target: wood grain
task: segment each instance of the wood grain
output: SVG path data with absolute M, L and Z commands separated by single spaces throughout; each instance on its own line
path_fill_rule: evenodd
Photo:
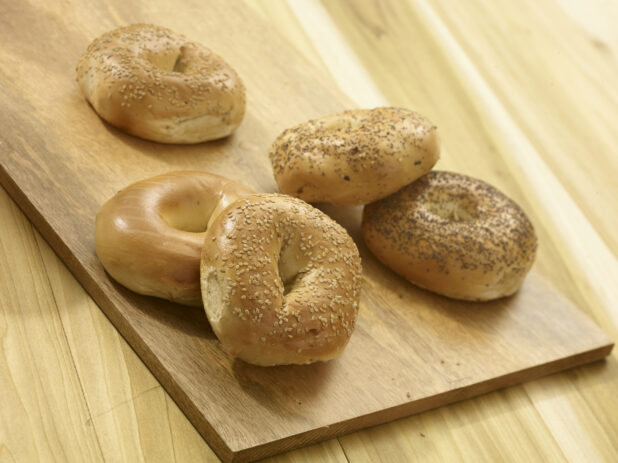
M 4 193 L 0 197 L 0 222 L 5 226 L 0 243 L 0 338 L 2 348 L 0 352 L 0 388 L 3 403 L 13 403 L 8 409 L 2 408 L 0 415 L 0 439 L 3 460 L 29 460 L 102 461 L 98 440 L 91 426 L 83 426 L 89 414 L 87 405 L 83 399 L 70 352 L 49 283 L 46 277 L 42 261 L 36 250 L 35 231 L 25 217 L 14 213 L 16 207 Z M 63 416 L 62 425 L 54 421 L 53 416 Z M 26 437 L 21 431 L 28 427 L 30 431 Z M 31 257 L 27 260 L 21 259 L 24 254 Z
M 464 421 L 468 422 L 469 419 L 474 419 L 475 415 L 475 410 L 480 409 L 485 410 L 485 413 L 478 415 L 486 418 L 481 418 L 481 421 L 485 421 L 491 417 L 501 423 L 508 425 L 509 429 L 517 428 L 517 422 L 520 420 L 511 420 L 501 421 L 500 416 L 504 416 L 505 412 L 510 417 L 512 412 L 507 412 L 503 406 L 501 414 L 500 411 L 501 409 L 500 404 L 507 403 L 512 403 L 514 407 L 519 404 L 520 407 L 529 406 L 531 405 L 524 405 L 528 401 L 515 401 L 512 395 L 507 397 L 499 395 L 497 399 L 489 403 L 494 405 L 482 405 L 488 403 L 485 399 L 486 396 L 475 401 L 471 402 L 464 402 L 464 404 L 473 404 L 465 408 L 459 408 L 459 405 L 455 407 L 449 407 L 441 410 L 439 414 L 445 413 L 445 417 L 441 420 L 443 425 L 451 429 L 462 429 L 466 431 L 462 433 L 453 432 L 453 441 L 448 438 L 444 438 L 438 442 L 442 443 L 441 447 L 445 450 L 444 455 L 450 455 L 451 457 L 455 454 L 466 455 L 474 454 L 487 456 L 492 455 L 494 456 L 499 455 L 507 459 L 508 459 L 508 454 L 503 452 L 501 453 L 496 453 L 490 449 L 493 448 L 489 442 L 491 442 L 491 432 L 484 434 L 485 438 L 481 437 L 480 440 L 476 440 L 476 436 L 478 435 L 479 427 L 468 424 L 464 427 L 458 426 L 458 422 Z M 163 411 L 157 411 L 157 407 L 152 407 L 151 413 L 139 413 L 141 414 L 129 413 L 133 417 L 127 420 L 119 420 L 115 417 L 115 421 L 119 424 L 118 429 L 127 429 L 127 425 L 134 423 L 146 425 L 154 416 L 164 417 L 165 415 Z M 148 401 L 149 406 L 150 405 L 158 403 L 157 394 L 147 392 L 142 395 L 137 396 L 130 393 L 126 396 L 130 402 L 124 403 L 135 410 L 137 410 L 141 408 L 134 405 L 140 401 L 139 397 Z M 601 378 L 601 384 L 612 384 L 609 382 L 615 380 L 615 375 L 608 374 L 604 374 L 605 369 L 600 371 L 595 367 L 596 374 L 591 376 L 595 379 L 590 379 L 586 382 L 594 384 L 597 379 Z M 146 446 L 151 448 L 148 450 L 144 450 L 144 452 L 149 454 L 151 458 L 153 454 L 153 449 L 156 449 L 159 444 L 162 446 L 158 448 L 169 448 L 168 444 L 165 443 L 167 439 L 161 439 L 159 443 L 151 438 L 144 437 L 144 442 L 150 443 Z M 543 410 L 543 415 L 547 417 L 547 422 L 552 423 L 552 433 L 554 429 L 553 423 L 560 421 L 561 416 L 554 413 L 555 408 L 550 407 Z M 124 345 L 125 347 L 117 349 L 118 354 L 110 355 L 110 363 L 118 359 L 117 355 L 122 359 L 125 355 L 130 357 L 132 353 L 126 349 L 126 345 L 118 338 L 118 345 Z M 569 377 L 568 380 L 569 384 L 578 384 L 574 386 L 577 390 L 577 394 L 581 394 L 585 390 L 587 385 L 585 380 Z M 128 437 L 124 438 L 124 440 L 119 431 L 111 440 L 117 439 L 120 442 L 132 442 L 134 446 L 136 442 L 140 443 L 140 438 L 136 436 L 138 433 L 133 434 L 129 433 Z M 124 14 L 133 14 L 134 12 L 130 11 L 130 7 L 126 7 L 122 6 L 118 7 L 112 5 L 110 8 L 110 15 L 115 18 L 118 18 L 119 11 Z M 385 438 L 381 440 L 372 440 L 377 443 L 381 442 L 385 442 L 385 446 L 382 447 L 383 455 L 385 458 L 394 453 L 388 453 L 388 448 L 389 438 L 392 445 L 393 443 L 393 437 L 391 433 L 390 437 L 384 433 Z M 562 281 L 559 277 L 556 281 L 559 283 L 562 289 L 570 291 L 575 295 L 574 299 L 579 299 L 585 302 L 587 298 L 577 293 L 577 291 L 569 288 L 569 285 L 564 284 L 560 284 Z M 567 438 L 563 438 L 558 441 L 562 443 L 561 448 L 566 453 L 576 447 L 575 443 L 572 440 L 570 447 L 564 443 L 569 439 Z M 137 382 L 140 383 L 144 381 L 148 382 L 148 375 L 142 367 L 137 377 Z M 127 371 L 132 372 L 132 376 L 136 374 L 135 370 L 141 368 L 136 365 L 140 362 L 135 359 L 135 363 L 128 362 Z M 115 383 L 122 385 L 130 381 L 127 375 L 115 375 L 114 377 L 118 378 Z M 410 430 L 404 425 L 410 421 L 405 420 L 401 422 L 397 422 L 401 425 L 400 433 L 409 435 Z M 351 459 L 357 459 L 361 457 L 351 457 L 350 449 L 354 449 L 354 445 L 345 445 L 345 443 L 350 441 L 346 438 L 342 441 L 347 448 L 346 452 Z M 429 414 L 419 415 L 425 421 L 432 421 L 430 417 L 435 416 L 436 412 L 429 412 Z M 100 20 L 104 15 L 100 12 L 105 9 L 93 10 L 98 12 L 97 14 L 93 13 L 87 13 L 90 15 Z M 611 431 L 611 421 L 600 428 L 604 430 L 603 435 Z M 124 408 L 121 404 L 114 407 L 111 413 L 119 413 L 115 416 L 120 416 L 120 411 Z M 530 414 L 526 413 L 525 416 L 517 417 L 527 424 L 531 418 L 527 415 L 534 415 L 534 411 Z M 551 262 L 547 267 L 548 269 L 553 266 L 554 270 L 562 267 L 552 261 L 550 258 L 545 262 Z M 591 448 L 599 448 L 602 444 L 601 440 L 597 442 L 591 442 Z M 504 182 L 508 183 L 505 176 L 497 178 L 501 188 Z M 105 395 L 98 395 L 92 394 L 94 404 Z M 51 8 L 49 5 L 45 11 L 48 14 L 57 14 L 53 11 L 53 4 Z M 84 372 L 88 372 L 91 367 L 84 361 Z M 597 409 L 593 411 L 595 416 L 603 416 L 601 411 Z M 404 23 L 410 19 L 401 14 L 401 22 Z M 426 442 L 426 438 L 419 435 L 419 443 Z M 428 74 L 427 77 L 427 82 L 430 82 L 435 76 Z M 451 410 L 461 410 L 459 415 L 448 412 Z M 414 455 L 409 453 L 408 454 L 404 453 L 399 453 L 400 458 L 405 459 L 405 455 Z M 442 428 L 434 428 L 434 436 L 440 432 Z M 544 449 L 550 444 L 542 445 L 539 440 L 538 447 Z M 102 351 L 110 353 L 109 347 L 103 347 Z M 109 382 L 105 375 L 101 375 L 103 382 Z M 454 447 L 450 447 L 447 442 L 457 442 Z M 547 392 L 545 387 L 541 386 L 539 389 L 545 393 Z M 603 391 L 602 385 L 594 388 L 594 389 Z M 558 385 L 554 384 L 553 389 L 549 388 L 550 394 Z M 19 60 L 17 60 L 12 63 L 19 67 Z M 571 396 L 569 395 L 566 400 L 569 404 L 571 401 Z M 101 318 L 101 326 L 104 326 L 105 320 Z M 606 445 L 605 449 L 611 449 L 611 440 L 609 446 Z M 477 442 L 475 444 L 466 445 L 466 442 Z M 65 302 L 69 308 L 73 302 Z M 590 416 L 582 416 L 578 419 L 590 418 Z M 477 128 L 474 124 L 470 126 L 473 130 Z M 530 441 L 525 441 L 528 445 L 528 449 L 530 449 Z M 107 444 L 113 445 L 113 442 L 109 441 L 104 443 Z M 403 437 L 402 442 L 407 442 L 407 438 Z M 543 223 L 542 216 L 539 220 L 539 223 Z M 594 306 L 594 302 L 590 302 L 587 304 Z M 577 407 L 581 407 L 581 401 L 579 401 Z M 534 455 L 534 452 L 530 451 L 528 455 Z M 592 390 L 588 395 L 592 397 L 593 393 Z M 521 388 L 515 388 L 516 391 L 521 391 Z M 178 459 L 182 458 L 182 454 L 180 457 L 177 456 L 181 454 L 176 454 Z M 79 352 L 80 348 L 77 349 L 72 352 Z M 405 81 L 405 76 L 402 76 L 402 81 Z M 516 445 L 513 445 L 512 449 L 516 449 Z M 450 450 L 453 450 L 453 454 L 449 454 Z M 544 455 L 540 451 L 537 455 Z M 396 444 L 394 448 L 400 449 Z M 552 416 L 557 416 L 557 418 L 552 419 Z M 471 441 L 470 440 L 471 436 L 475 438 Z M 478 164 L 476 168 L 480 168 L 480 164 Z M 67 281 L 69 281 L 71 277 L 67 277 Z M 92 310 L 97 311 L 96 306 Z M 178 434 L 173 432 L 172 435 L 173 436 Z M 419 448 L 419 446 L 415 444 L 415 448 Z M 66 282 L 67 287 L 71 285 Z M 611 453 L 606 453 L 605 455 L 611 455 Z M 170 455 L 164 452 L 163 455 Z M 571 273 L 576 273 L 573 269 Z M 583 373 L 582 377 L 587 377 Z M 92 381 L 93 386 L 96 381 Z M 138 459 L 139 459 L 139 455 L 135 455 Z M 450 117 L 456 118 L 456 115 Z M 479 161 L 483 158 L 481 155 Z M 85 373 L 81 376 L 88 375 Z M 54 259 L 53 255 L 50 259 Z M 548 272 L 551 276 L 552 272 Z M 72 355 L 80 355 L 75 353 Z M 125 458 L 129 453 L 125 454 Z M 85 354 L 83 359 L 86 359 Z M 294 459 L 294 456 L 289 457 Z M 407 85 L 411 88 L 413 86 Z M 588 368 L 586 371 L 590 371 Z M 137 397 L 134 400 L 133 397 Z M 611 419 L 611 415 L 608 415 Z M 408 420 L 414 420 L 412 418 Z M 365 434 L 359 434 L 360 436 Z M 458 438 L 454 436 L 460 436 Z M 197 446 L 200 444 L 194 444 Z M 141 457 L 143 459 L 143 453 Z M 98 332 L 99 327 L 97 327 Z M 132 435 L 136 437 L 131 437 Z M 550 455 L 550 453 L 545 455 Z

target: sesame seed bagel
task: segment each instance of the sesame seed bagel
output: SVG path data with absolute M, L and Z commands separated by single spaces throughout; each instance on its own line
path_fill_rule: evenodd
M 200 257 L 208 224 L 225 207 L 242 195 L 253 193 L 249 188 L 222 177 L 204 172 L 182 171 L 161 175 L 134 183 L 119 192 L 102 206 L 96 215 L 95 244 L 97 255 L 109 275 L 124 286 L 140 294 L 154 296 L 190 306 L 202 306 L 199 275 Z
M 241 123 L 245 110 L 245 89 L 237 73 L 221 58 L 200 44 L 190 42 L 183 36 L 165 28 L 146 24 L 136 24 L 106 33 L 92 42 L 79 60 L 77 66 L 77 80 L 86 98 L 98 114 L 109 123 L 131 134 L 145 139 L 166 143 L 196 143 L 220 138 L 231 134 Z
M 537 241 L 533 226 L 519 206 L 495 188 L 480 180 L 456 173 L 432 171 L 388 198 L 366 206 L 363 213 L 362 232 L 366 244 L 380 261 L 416 285 L 452 298 L 479 301 L 495 299 L 513 294 L 518 290 L 535 260 Z
M 360 258 L 355 243 L 342 227 L 319 210 L 298 199 L 276 194 L 257 194 L 239 199 L 215 218 L 208 230 L 202 254 L 201 269 L 202 295 L 207 316 L 215 333 L 228 352 L 246 362 L 263 366 L 286 364 L 304 364 L 332 359 L 341 354 L 353 331 L 357 317 L 361 282 Z
M 434 166 L 439 157 L 439 141 L 436 127 L 421 115 L 409 110 L 385 107 L 368 110 L 364 109 L 351 110 L 310 121 L 284 131 L 274 142 L 270 151 L 270 158 L 280 191 L 310 202 L 325 202 L 341 205 L 353 205 L 366 204 L 388 196 L 427 172 Z

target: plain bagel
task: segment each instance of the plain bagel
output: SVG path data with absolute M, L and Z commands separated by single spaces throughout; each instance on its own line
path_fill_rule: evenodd
M 420 114 L 405 109 L 385 107 L 368 110 L 364 109 L 351 110 L 310 121 L 284 131 L 274 142 L 270 151 L 270 158 L 280 191 L 310 202 L 325 202 L 342 205 L 355 205 L 373 202 L 391 194 L 413 181 L 430 170 L 439 159 L 439 141 L 436 127 Z
M 146 24 L 136 24 L 106 33 L 92 42 L 79 60 L 77 66 L 77 80 L 86 98 L 98 114 L 109 123 L 131 134 L 150 140 L 167 143 L 195 143 L 224 137 L 232 133 L 242 121 L 245 110 L 245 89 L 237 73 L 221 58 L 202 45 L 189 41 L 183 36 L 165 28 Z
M 365 243 L 380 261 L 416 285 L 452 298 L 470 300 L 490 300 L 513 294 L 518 290 L 535 260 L 537 241 L 533 226 L 519 206 L 495 188 L 479 180 L 456 173 L 432 171 L 393 195 L 364 208 L 362 230 Z
M 214 332 L 229 353 L 249 363 L 264 366 L 284 364 L 303 364 L 335 358 L 342 353 L 354 329 L 358 311 L 361 281 L 360 257 L 354 242 L 342 227 L 319 210 L 300 200 L 285 195 L 258 194 L 241 198 L 219 214 L 208 229 L 201 262 L 202 294 L 207 315 Z
M 199 274 L 200 258 L 206 230 L 210 223 L 222 209 L 241 196 L 253 193 L 249 188 L 225 178 L 204 172 L 182 171 L 161 175 L 134 183 L 117 193 L 100 208 L 96 217 L 95 245 L 97 254 L 106 271 L 122 285 L 140 294 L 159 297 L 190 306 L 202 306 Z

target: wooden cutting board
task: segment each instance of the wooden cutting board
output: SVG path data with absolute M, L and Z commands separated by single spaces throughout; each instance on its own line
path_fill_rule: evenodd
M 350 107 L 350 103 L 269 29 L 254 18 L 250 8 L 242 3 L 219 0 L 204 6 L 202 0 L 132 2 L 112 1 L 83 5 L 41 1 L 36 7 L 18 0 L 3 1 L 0 17 L 0 128 L 0 181 L 222 459 L 228 461 L 251 460 L 442 405 L 608 356 L 613 344 L 591 321 L 533 272 L 515 297 L 484 304 L 457 302 L 415 288 L 376 261 L 363 244 L 359 234 L 360 208 L 324 207 L 325 211 L 345 226 L 357 242 L 363 259 L 363 290 L 358 327 L 343 356 L 335 361 L 307 366 L 260 368 L 232 359 L 221 349 L 202 311 L 132 294 L 109 279 L 95 256 L 93 238 L 95 213 L 103 202 L 121 188 L 134 181 L 171 170 L 194 169 L 213 172 L 244 182 L 258 191 L 271 192 L 277 190 L 266 154 L 275 135 L 290 125 Z M 227 140 L 192 146 L 160 145 L 125 135 L 103 122 L 86 103 L 76 84 L 74 68 L 78 57 L 93 38 L 114 27 L 135 22 L 150 22 L 170 27 L 208 46 L 226 58 L 244 78 L 248 94 L 248 111 L 242 127 Z

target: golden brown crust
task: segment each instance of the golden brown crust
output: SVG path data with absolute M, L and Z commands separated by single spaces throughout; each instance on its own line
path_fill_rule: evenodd
M 237 73 L 221 58 L 200 44 L 188 42 L 186 38 L 165 28 L 146 24 L 136 24 L 108 32 L 91 43 L 77 64 L 77 79 L 84 94 L 97 113 L 109 123 L 129 133 L 146 139 L 167 143 L 196 143 L 223 137 L 232 133 L 241 122 L 245 111 L 245 89 Z
M 355 244 L 343 228 L 319 210 L 298 199 L 276 194 L 257 194 L 239 199 L 216 217 L 208 231 L 202 254 L 201 275 L 204 304 L 211 326 L 226 349 L 233 355 L 247 362 L 264 366 L 283 364 L 302 364 L 331 359 L 340 355 L 352 334 L 357 316 L 361 282 L 360 258 Z
M 100 208 L 96 217 L 95 245 L 97 254 L 106 271 L 118 282 L 137 293 L 163 298 L 182 304 L 193 306 L 202 306 L 199 273 L 199 262 L 207 227 L 220 211 L 243 194 L 252 194 L 249 188 L 222 177 L 204 172 L 182 171 L 161 175 L 134 183 L 117 193 Z
M 532 224 L 517 204 L 493 187 L 477 179 L 454 173 L 433 171 L 387 198 L 366 206 L 363 213 L 362 231 L 365 242 L 378 259 L 413 283 L 430 290 L 453 298 L 469 300 L 489 300 L 513 294 L 521 285 L 535 258 L 537 241 Z
M 434 166 L 439 157 L 439 140 L 436 127 L 421 115 L 412 111 L 396 108 L 377 108 L 370 110 L 362 109 L 352 110 L 310 121 L 284 131 L 274 142 L 270 151 L 270 158 L 280 191 L 310 202 L 326 202 L 343 205 L 366 204 L 388 196 L 427 172 Z

